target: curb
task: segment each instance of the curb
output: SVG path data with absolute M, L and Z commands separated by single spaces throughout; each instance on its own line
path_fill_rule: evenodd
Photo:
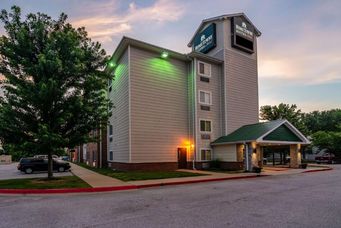
M 137 189 L 137 186 L 133 185 L 129 185 L 131 186 L 123 186 L 105 187 L 85 188 L 77 188 L 57 189 L 0 189 L 0 194 L 57 194 L 76 193 L 85 193 L 104 192 L 115 191 L 128 190 Z
M 312 173 L 316 172 L 329 171 L 334 169 L 332 168 L 327 168 L 323 169 L 311 170 L 308 170 L 301 173 Z
M 230 180 L 243 179 L 247 179 L 270 176 L 268 175 L 254 175 L 252 176 L 243 176 L 233 177 L 217 178 L 207 179 L 195 180 L 185 181 L 169 182 L 165 182 L 150 184 L 132 185 L 122 186 L 106 187 L 84 188 L 80 188 L 58 189 L 0 189 L 0 194 L 56 194 L 79 193 L 87 193 L 106 192 L 132 190 L 147 188 L 154 187 L 166 186 L 177 185 L 181 185 L 199 183 L 219 181 Z

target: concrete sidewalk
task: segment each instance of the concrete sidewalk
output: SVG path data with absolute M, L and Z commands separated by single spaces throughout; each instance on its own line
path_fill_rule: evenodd
M 138 186 L 151 185 L 165 185 L 174 183 L 191 182 L 205 182 L 211 180 L 227 179 L 240 178 L 240 179 L 250 177 L 255 177 L 258 175 L 255 173 L 232 173 L 214 172 L 210 171 L 194 170 L 182 169 L 178 169 L 177 171 L 194 173 L 205 174 L 205 176 L 182 177 L 178 178 L 157 179 L 153 180 L 152 180 L 130 181 L 125 183 L 127 183 Z
M 128 183 L 111 177 L 100 174 L 72 163 L 70 163 L 71 165 L 71 172 L 75 175 L 82 179 L 83 181 L 87 182 L 90 186 L 95 187 L 110 187 L 121 186 L 125 186 L 129 185 Z

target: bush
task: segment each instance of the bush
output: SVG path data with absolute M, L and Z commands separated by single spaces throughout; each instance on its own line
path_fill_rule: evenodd
M 221 161 L 218 159 L 214 159 L 216 160 L 211 160 L 210 163 L 210 168 L 213 169 L 220 169 L 220 167 Z

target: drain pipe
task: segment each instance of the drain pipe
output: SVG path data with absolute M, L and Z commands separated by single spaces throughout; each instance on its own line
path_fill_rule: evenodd
M 193 145 L 194 143 L 193 152 L 193 170 L 196 170 L 195 163 L 196 159 L 197 160 L 196 156 L 197 144 L 197 119 L 196 121 L 197 115 L 196 116 L 197 109 L 196 111 L 197 104 L 196 83 L 196 76 L 197 78 L 196 71 L 196 58 L 193 58 L 192 63 L 192 95 L 194 99 L 193 110 L 192 109 L 193 113 L 193 141 L 194 139 Z

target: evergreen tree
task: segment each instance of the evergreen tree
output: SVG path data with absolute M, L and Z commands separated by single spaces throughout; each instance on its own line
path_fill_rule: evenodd
M 84 27 L 75 29 L 67 21 L 67 15 L 62 13 L 56 21 L 44 13 L 28 14 L 25 19 L 21 19 L 21 9 L 14 5 L 9 12 L 1 10 L 0 19 L 4 25 L 6 35 L 0 37 L 0 72 L 5 78 L 1 84 L 5 90 L 5 97 L 0 100 L 0 137 L 3 144 L 15 150 L 48 155 L 48 177 L 52 178 L 52 154 L 57 153 L 67 147 L 73 147 L 89 140 L 87 135 L 91 130 L 99 127 L 107 121 L 109 100 L 108 102 L 105 92 L 108 76 L 103 70 L 107 61 L 106 53 L 98 42 L 93 42 L 88 37 Z

